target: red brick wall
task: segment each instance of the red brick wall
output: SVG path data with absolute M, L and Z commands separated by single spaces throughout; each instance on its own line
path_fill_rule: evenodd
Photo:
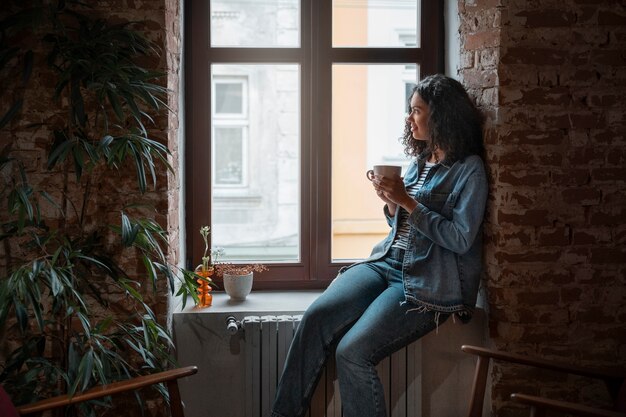
M 179 82 L 181 49 L 180 14 L 181 2 L 177 0 L 100 0 L 90 3 L 94 14 L 102 14 L 103 17 L 115 20 L 141 22 L 136 28 L 158 46 L 160 57 L 147 65 L 152 65 L 155 70 L 167 73 L 162 82 L 170 91 L 167 102 L 171 111 L 163 111 L 156 119 L 151 131 L 154 138 L 166 143 L 172 154 L 169 161 L 173 168 L 173 173 L 160 170 L 156 189 L 149 188 L 143 198 L 148 200 L 156 209 L 157 213 L 156 219 L 168 230 L 170 244 L 169 261 L 176 265 L 179 258 L 179 223 L 178 219 L 180 186 L 179 185 L 178 131 L 179 127 L 178 112 Z M 122 202 L 127 202 L 134 198 L 140 198 L 134 177 L 129 176 L 126 185 L 122 178 L 114 178 L 107 192 L 109 202 L 116 194 Z M 150 291 L 146 291 L 146 296 L 151 302 L 152 307 L 164 324 L 168 319 L 168 288 L 165 280 L 161 280 L 156 298 Z M 142 271 L 141 261 L 137 259 L 127 259 L 126 263 L 132 271 Z M 119 216 L 119 210 L 114 215 Z
M 87 12 L 114 21 L 139 21 L 144 22 L 136 27 L 159 46 L 161 55 L 154 59 L 147 60 L 145 64 L 155 70 L 168 73 L 162 82 L 171 92 L 167 100 L 171 112 L 164 111 L 155 120 L 155 126 L 150 127 L 151 137 L 166 143 L 172 152 L 170 162 L 176 174 L 169 174 L 162 168 L 155 189 L 149 184 L 148 192 L 142 197 L 139 193 L 133 167 L 129 174 L 110 172 L 97 178 L 97 191 L 92 194 L 88 215 L 96 222 L 120 223 L 120 209 L 127 203 L 140 200 L 155 206 L 157 213 L 156 218 L 170 233 L 171 250 L 169 254 L 170 261 L 176 264 L 180 256 L 179 247 L 179 181 L 178 134 L 179 128 L 178 109 L 181 44 L 180 23 L 180 0 L 100 0 L 87 2 L 92 8 Z M 49 172 L 46 168 L 46 156 L 52 141 L 51 132 L 45 128 L 33 129 L 28 125 L 45 122 L 54 118 L 59 105 L 52 98 L 55 79 L 45 64 L 45 51 L 37 51 L 35 70 L 29 82 L 21 115 L 0 137 L 0 146 L 12 140 L 17 156 L 25 161 L 29 180 L 35 189 L 44 189 L 59 198 L 62 181 L 58 172 Z M 164 324 L 168 316 L 168 290 L 166 280 L 161 280 L 156 296 L 151 292 L 151 285 L 144 285 L 146 300 Z M 144 270 L 141 259 L 130 256 L 120 260 L 120 264 L 131 277 L 140 280 Z M 5 268 L 9 256 L 19 257 L 19 247 L 9 248 L 0 245 L 0 268 Z M 128 304 L 125 294 L 110 294 L 119 305 L 112 306 L 107 314 L 116 311 L 123 315 Z M 147 415 L 164 415 L 165 411 L 159 400 L 149 400 L 156 404 L 148 410 Z M 0 359 L 11 350 L 11 340 L 3 339 L 0 345 Z M 50 205 L 43 216 L 49 220 L 58 218 L 58 212 Z M 128 414 L 135 415 L 137 410 L 131 398 Z M 5 111 L 8 107 L 7 101 L 2 107 Z M 70 194 L 82 192 L 70 189 Z
M 495 347 L 521 353 L 536 354 L 582 364 L 626 368 L 626 137 L 626 11 L 622 2 L 602 0 L 521 1 L 509 0 L 460 0 L 458 4 L 461 22 L 461 78 L 489 115 L 486 135 L 491 181 L 491 194 L 487 224 L 486 277 L 490 315 L 490 336 Z M 508 402 L 508 395 L 514 391 L 560 395 L 590 403 L 604 403 L 606 396 L 599 387 L 580 380 L 564 382 L 553 374 L 540 384 L 535 383 L 536 374 L 517 368 L 497 366 L 493 370 L 493 402 L 499 416 L 528 415 Z
M 44 126 L 32 127 L 40 124 L 53 123 L 58 116 L 60 105 L 53 98 L 56 77 L 45 63 L 47 51 L 41 43 L 35 49 L 35 61 L 33 73 L 26 89 L 21 114 L 0 135 L 0 146 L 12 142 L 15 157 L 24 162 L 28 180 L 35 190 L 45 190 L 60 202 L 63 179 L 59 167 L 51 171 L 46 168 L 46 157 L 53 140 L 51 129 Z M 145 61 L 147 66 L 156 70 L 169 73 L 162 83 L 172 90 L 169 104 L 173 111 L 169 113 L 165 111 L 155 117 L 155 126 L 149 126 L 151 137 L 168 143 L 173 152 L 172 164 L 178 172 L 177 143 L 177 131 L 178 63 L 180 52 L 167 53 L 166 36 L 169 47 L 177 47 L 178 34 L 177 9 L 173 3 L 169 15 L 170 25 L 166 28 L 165 23 L 166 17 L 164 0 L 155 0 L 136 2 L 128 0 L 90 2 L 89 13 L 116 21 L 144 21 L 137 28 L 161 48 L 161 56 Z M 91 194 L 87 211 L 87 228 L 96 223 L 120 223 L 120 210 L 124 205 L 141 197 L 139 193 L 133 167 L 123 168 L 118 172 L 96 173 L 97 189 Z M 157 219 L 172 230 L 172 236 L 177 236 L 178 216 L 174 215 L 179 205 L 170 203 L 169 196 L 178 192 L 177 179 L 169 179 L 173 184 L 169 184 L 164 168 L 155 188 L 149 187 L 144 199 L 158 209 Z M 43 218 L 54 225 L 59 219 L 58 209 L 42 200 Z M 140 259 L 126 259 L 121 261 L 126 271 L 132 276 L 143 269 Z M 20 247 L 7 248 L 3 244 L 0 248 L 0 267 L 5 267 L 7 257 L 20 255 Z M 83 191 L 70 182 L 70 200 L 79 201 Z M 167 306 L 167 297 L 164 286 L 161 301 L 156 303 L 164 319 L 167 311 L 159 305 Z M 7 94 L 3 99 L 2 108 L 5 112 L 12 103 L 13 97 Z M 77 219 L 70 217 L 65 221 L 71 223 Z M 3 218 L 7 212 L 4 206 L 2 213 Z M 74 215 L 74 210 L 69 210 L 70 216 Z M 131 169 L 127 176 L 124 169 Z
M 182 47 L 182 39 L 180 23 L 181 0 L 100 0 L 90 3 L 95 14 L 102 13 L 104 17 L 126 21 L 135 21 L 142 22 L 137 28 L 160 48 L 158 60 L 152 62 L 154 69 L 166 73 L 162 81 L 169 91 L 167 103 L 171 111 L 164 111 L 155 119 L 156 125 L 151 129 L 153 137 L 166 143 L 172 154 L 169 161 L 174 171 L 166 173 L 164 169 L 160 172 L 156 189 L 149 189 L 145 196 L 157 210 L 156 219 L 168 230 L 170 246 L 168 256 L 171 263 L 177 264 L 180 258 L 179 232 L 180 228 L 179 221 L 180 165 L 178 148 L 179 136 L 179 121 L 178 114 L 180 62 Z M 134 198 L 140 198 L 134 177 L 130 176 L 126 184 L 122 178 L 114 178 L 107 190 L 108 201 L 117 198 L 124 202 Z M 168 321 L 169 290 L 165 280 L 161 280 L 156 296 L 150 291 L 146 289 L 145 294 L 155 312 L 164 324 Z M 142 272 L 143 268 L 139 259 L 128 259 L 124 262 L 130 270 Z M 119 210 L 114 214 L 119 217 Z

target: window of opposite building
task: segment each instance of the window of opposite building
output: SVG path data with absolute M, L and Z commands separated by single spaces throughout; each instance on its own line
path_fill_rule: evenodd
M 205 247 L 198 229 L 204 225 L 211 225 L 211 248 L 224 248 L 223 261 L 266 263 L 270 269 L 257 277 L 256 288 L 323 288 L 343 265 L 366 257 L 374 244 L 389 232 L 382 214 L 382 203 L 376 196 L 364 172 L 375 164 L 409 165 L 398 138 L 402 135 L 408 95 L 420 76 L 443 70 L 443 1 L 380 0 L 187 0 L 185 4 L 186 127 L 185 182 L 186 197 L 187 267 L 199 263 Z

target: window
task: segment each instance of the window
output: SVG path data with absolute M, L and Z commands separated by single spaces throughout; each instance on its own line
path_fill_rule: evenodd
M 254 283 L 257 288 L 323 288 L 336 274 L 339 267 L 367 256 L 373 244 L 389 232 L 382 216 L 382 203 L 376 198 L 364 173 L 374 163 L 409 165 L 398 139 L 403 131 L 407 96 L 421 75 L 442 71 L 443 1 L 388 0 L 186 0 L 185 7 L 186 126 L 185 165 L 187 265 L 198 264 L 205 246 L 198 231 L 202 225 L 211 225 L 211 246 L 224 248 L 224 260 L 234 262 L 264 262 L 271 268 Z
M 221 66 L 215 66 L 213 73 L 213 84 L 212 88 L 213 94 L 211 107 L 212 111 L 212 165 L 213 186 L 214 194 L 219 194 L 221 187 L 240 187 L 248 185 L 248 170 L 247 129 L 249 124 L 247 113 L 247 78 L 230 78 L 219 74 L 229 72 Z
M 299 67 L 293 64 L 264 64 L 214 64 L 210 67 L 213 91 L 211 152 L 213 183 L 210 206 L 212 246 L 225 249 L 221 260 L 232 262 L 243 261 L 288 263 L 299 261 L 300 242 L 299 235 L 300 228 L 299 205 L 300 186 L 299 117 Z

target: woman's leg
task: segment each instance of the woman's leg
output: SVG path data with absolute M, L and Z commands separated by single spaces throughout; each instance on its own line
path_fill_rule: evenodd
M 356 265 L 340 275 L 308 309 L 303 316 L 290 347 L 281 379 L 278 385 L 272 417 L 299 417 L 305 414 L 322 369 L 333 345 L 352 325 L 388 285 L 376 263 Z
M 344 417 L 385 417 L 386 412 L 383 388 L 375 367 L 381 360 L 395 351 L 435 329 L 437 318 L 440 325 L 449 317 L 443 313 L 439 319 L 434 312 L 407 311 L 416 306 L 406 303 L 400 304 L 405 298 L 400 286 L 390 286 L 371 304 L 361 317 L 342 338 L 336 350 L 336 364 Z

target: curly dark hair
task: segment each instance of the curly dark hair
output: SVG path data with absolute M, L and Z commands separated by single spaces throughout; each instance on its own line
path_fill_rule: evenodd
M 412 136 L 410 129 L 410 124 L 406 123 L 403 135 L 400 139 L 408 156 L 421 157 L 429 156 L 433 149 L 437 147 L 445 151 L 445 163 L 452 163 L 474 154 L 484 158 L 483 129 L 483 117 L 481 113 L 471 100 L 462 84 L 456 80 L 441 74 L 424 77 L 414 88 L 408 103 L 408 111 L 411 112 L 410 99 L 416 92 L 428 106 L 429 110 L 428 128 L 429 132 L 429 140 L 425 141 L 415 140 Z

